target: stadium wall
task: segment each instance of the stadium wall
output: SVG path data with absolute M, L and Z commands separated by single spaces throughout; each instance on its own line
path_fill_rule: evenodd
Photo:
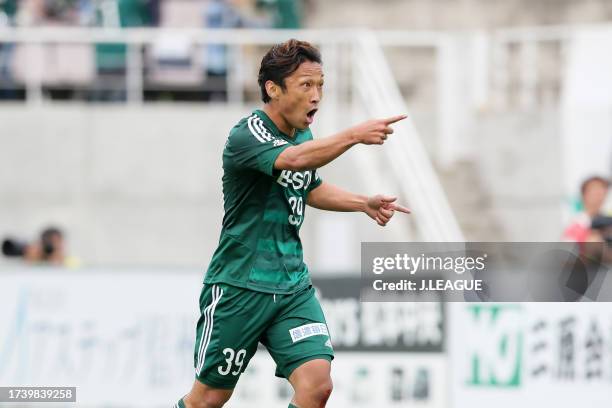
M 41 107 L 5 106 L 0 112 L 4 135 L 0 158 L 6 171 L 1 173 L 0 232 L 30 239 L 45 225 L 53 223 L 63 227 L 68 234 L 70 252 L 88 264 L 206 265 L 216 245 L 222 216 L 221 171 L 220 153 L 227 133 L 236 120 L 249 112 L 250 107 L 236 106 L 155 105 L 139 106 L 91 106 L 55 104 Z M 558 129 L 559 117 L 555 110 L 544 113 L 517 113 L 482 116 L 471 131 L 471 142 L 476 153 L 470 161 L 473 175 L 457 177 L 462 171 L 452 169 L 439 173 L 468 240 L 556 240 L 560 232 L 563 195 L 560 176 L 561 159 Z M 359 267 L 359 243 L 363 241 L 414 240 L 408 225 L 398 222 L 382 230 L 363 215 L 328 213 L 310 209 L 302 230 L 307 260 L 315 272 L 323 270 L 349 270 Z M 351 190 L 368 193 L 378 176 L 364 173 L 355 155 L 349 154 L 322 170 L 323 178 Z M 415 119 L 418 129 L 435 128 L 429 115 L 417 115 Z M 323 136 L 334 129 L 317 127 L 314 134 Z M 322 116 L 321 123 L 329 122 Z
M 221 154 L 228 132 L 238 119 L 249 113 L 252 107 L 225 105 L 175 105 L 119 106 L 55 104 L 44 106 L 5 105 L 0 111 L 0 121 L 3 125 L 2 146 L 0 160 L 5 171 L 0 173 L 0 232 L 31 240 L 47 224 L 58 224 L 68 233 L 69 252 L 89 264 L 206 266 L 216 246 L 222 218 Z M 344 271 L 359 268 L 360 241 L 375 240 L 410 240 L 410 227 L 401 221 L 382 229 L 364 215 L 327 213 L 309 209 L 302 231 L 307 261 L 315 273 L 324 270 Z M 323 178 L 351 190 L 372 194 L 365 182 L 368 176 L 350 154 L 321 171 Z M 326 134 L 317 126 L 315 134 Z M 327 122 L 322 113 L 321 123 Z

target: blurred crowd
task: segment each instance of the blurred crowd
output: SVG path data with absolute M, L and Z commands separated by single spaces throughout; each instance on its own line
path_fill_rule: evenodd
M 0 29 L 8 27 L 92 27 L 115 28 L 166 27 L 179 28 L 302 28 L 306 12 L 312 5 L 308 0 L 0 0 Z M 45 55 L 37 62 L 32 60 L 32 54 L 26 51 L 24 46 L 0 42 L 0 99 L 25 99 L 26 66 L 34 64 L 45 64 L 42 82 L 58 99 L 82 99 L 98 101 L 125 100 L 126 94 L 127 46 L 120 43 L 95 44 L 95 51 L 92 55 L 82 48 L 61 46 L 45 48 Z M 211 44 L 198 51 L 184 38 L 162 36 L 144 53 L 145 88 L 153 90 L 154 97 L 161 91 L 181 89 L 205 91 L 205 100 L 225 99 L 227 89 L 226 76 L 229 66 L 227 47 L 221 44 Z M 84 88 L 80 95 L 73 93 Z M 70 94 L 63 98 L 62 91 Z
M 310 6 L 308 1 L 302 0 L 0 0 L 0 25 L 21 26 L 46 26 L 50 25 L 128 27 L 156 26 L 165 25 L 179 7 L 193 11 L 201 10 L 201 14 L 215 14 L 215 18 L 205 18 L 202 22 L 212 24 L 216 27 L 223 25 L 241 24 L 242 17 L 247 18 L 256 16 L 259 25 L 277 28 L 301 28 L 306 8 Z M 193 24 L 187 17 L 184 23 L 188 25 Z

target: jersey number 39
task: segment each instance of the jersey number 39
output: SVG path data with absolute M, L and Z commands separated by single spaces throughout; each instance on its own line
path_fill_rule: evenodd
M 289 224 L 296 226 L 300 224 L 302 218 L 303 212 L 303 201 L 302 197 L 295 197 L 293 196 L 288 199 L 293 214 L 289 215 L 288 220 Z

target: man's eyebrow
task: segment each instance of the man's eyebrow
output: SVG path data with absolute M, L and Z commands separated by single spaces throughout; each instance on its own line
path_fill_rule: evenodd
M 309 74 L 301 74 L 303 75 L 299 75 L 298 77 L 300 80 L 306 78 L 311 78 L 315 75 Z M 324 78 L 324 76 L 325 75 L 321 74 L 321 78 Z

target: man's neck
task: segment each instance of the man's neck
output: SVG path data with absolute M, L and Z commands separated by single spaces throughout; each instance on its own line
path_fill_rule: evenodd
M 280 131 L 292 139 L 295 135 L 295 130 L 282 116 L 282 115 L 267 102 L 262 109 Z

